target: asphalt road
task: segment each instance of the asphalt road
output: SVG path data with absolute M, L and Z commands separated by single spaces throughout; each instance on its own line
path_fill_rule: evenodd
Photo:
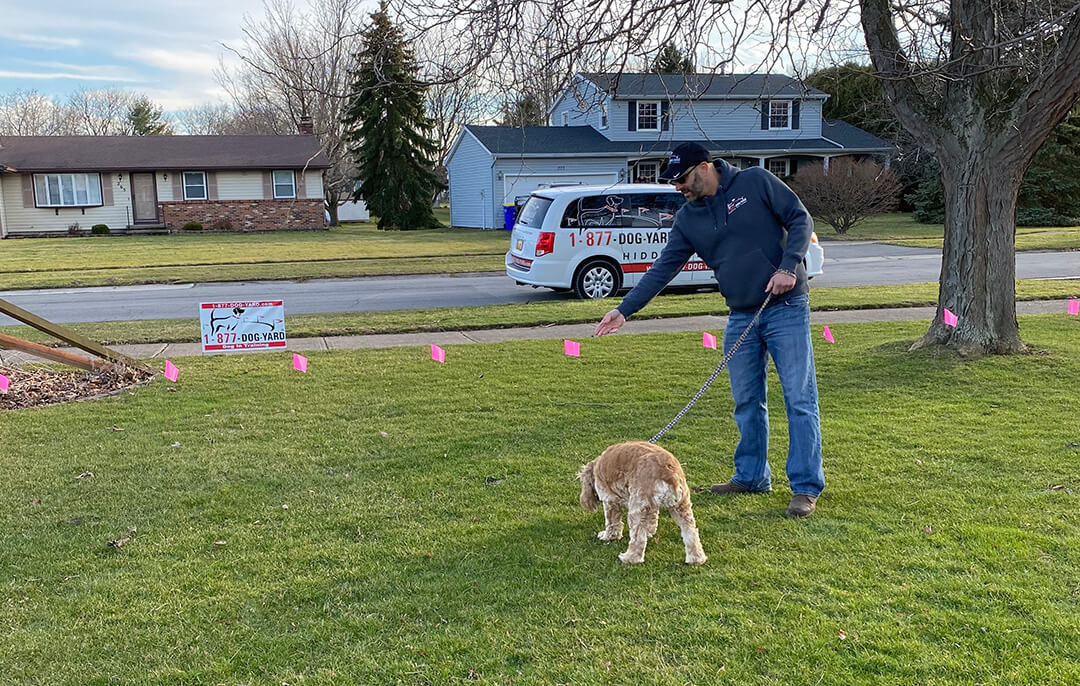
M 197 318 L 200 302 L 275 299 L 284 300 L 286 314 L 466 306 L 564 299 L 569 297 L 544 289 L 517 286 L 504 274 L 469 274 L 310 280 L 305 282 L 276 281 L 27 290 L 0 292 L 0 297 L 57 323 L 178 318 Z M 940 268 L 940 250 L 864 243 L 827 243 L 824 274 L 811 281 L 814 287 L 899 284 L 938 281 Z M 1018 278 L 1080 278 L 1080 252 L 1023 252 L 1016 255 Z M 0 316 L 0 324 L 18 323 Z

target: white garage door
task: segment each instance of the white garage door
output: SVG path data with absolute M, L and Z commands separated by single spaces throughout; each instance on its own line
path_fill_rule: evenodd
M 504 197 L 503 204 L 514 203 L 516 196 L 525 196 L 543 185 L 578 184 L 582 185 L 613 184 L 618 182 L 617 172 L 590 174 L 526 175 L 512 175 L 508 174 L 504 176 Z

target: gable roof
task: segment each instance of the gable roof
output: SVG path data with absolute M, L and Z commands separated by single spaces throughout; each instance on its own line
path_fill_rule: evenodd
M 643 97 L 666 98 L 748 98 L 793 97 L 824 99 L 829 96 L 825 92 L 801 83 L 798 79 L 784 75 L 766 74 L 686 74 L 678 73 L 666 74 L 644 73 L 583 73 L 579 75 L 615 98 L 636 98 Z
M 62 171 L 146 171 L 175 169 L 222 170 L 289 168 L 325 169 L 330 166 L 315 137 L 302 135 L 229 135 L 225 136 L 0 136 L 0 164 L 21 172 Z
M 669 151 L 686 140 L 639 141 L 631 140 L 613 141 L 608 139 L 591 126 L 507 127 L 466 125 L 466 129 L 478 139 L 486 149 L 497 156 L 530 156 L 534 157 L 557 156 L 618 156 L 645 154 L 666 156 Z M 801 152 L 888 152 L 894 148 L 889 143 L 847 123 L 837 120 L 823 122 L 823 137 L 804 137 L 781 139 L 694 140 L 717 155 L 782 151 Z

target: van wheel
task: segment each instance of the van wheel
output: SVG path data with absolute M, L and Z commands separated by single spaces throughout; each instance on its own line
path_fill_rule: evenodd
M 583 299 L 597 299 L 612 296 L 618 291 L 621 285 L 621 273 L 609 263 L 602 260 L 593 260 L 585 263 L 577 270 L 574 281 L 574 292 L 577 297 Z

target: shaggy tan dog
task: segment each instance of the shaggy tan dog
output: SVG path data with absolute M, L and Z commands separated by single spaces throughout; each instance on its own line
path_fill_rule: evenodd
M 597 458 L 582 467 L 578 475 L 581 482 L 580 505 L 591 513 L 603 502 L 606 528 L 596 535 L 603 541 L 621 539 L 623 530 L 622 507 L 626 508 L 630 531 L 629 548 L 618 557 L 624 563 L 643 563 L 647 541 L 656 531 L 660 508 L 667 509 L 681 530 L 685 549 L 685 563 L 697 565 L 704 564 L 707 558 L 702 549 L 692 510 L 689 490 L 682 467 L 675 457 L 665 449 L 647 442 L 638 441 L 611 445 Z

